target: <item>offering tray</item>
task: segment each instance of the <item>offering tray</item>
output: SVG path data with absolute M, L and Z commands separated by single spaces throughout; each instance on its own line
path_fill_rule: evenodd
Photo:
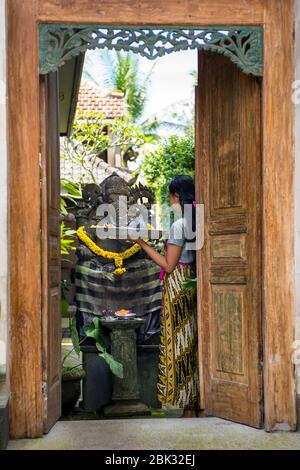
M 99 225 L 94 225 L 90 227 L 96 229 L 97 229 L 97 235 L 99 239 L 113 239 L 124 240 L 140 238 L 151 240 L 168 239 L 168 231 L 160 229 L 152 228 L 143 228 L 139 229 L 130 227 L 122 227 Z

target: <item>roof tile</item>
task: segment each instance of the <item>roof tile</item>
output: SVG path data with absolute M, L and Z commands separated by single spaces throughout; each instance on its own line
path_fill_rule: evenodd
M 92 111 L 96 111 L 101 113 L 104 117 L 108 119 L 112 119 L 118 117 L 124 117 L 125 113 L 125 105 L 124 94 L 120 92 L 110 92 L 109 94 L 105 94 L 100 88 L 86 81 L 82 81 L 79 92 L 77 105 L 77 109 L 81 109 L 85 112 Z

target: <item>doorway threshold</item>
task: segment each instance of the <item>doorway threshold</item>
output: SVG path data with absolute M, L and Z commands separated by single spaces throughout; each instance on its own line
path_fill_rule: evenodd
M 105 418 L 102 411 L 97 412 L 95 411 L 87 411 L 78 406 L 74 410 L 71 414 L 65 415 L 60 418 L 60 421 L 70 421 L 93 420 L 104 420 L 104 421 L 113 419 L 117 420 L 121 418 Z M 158 409 L 150 408 L 151 414 L 147 416 L 144 416 L 138 419 L 154 419 L 177 418 L 181 418 L 183 414 L 183 410 L 174 408 L 165 407 Z M 133 416 L 126 418 L 121 419 L 137 419 L 137 416 Z

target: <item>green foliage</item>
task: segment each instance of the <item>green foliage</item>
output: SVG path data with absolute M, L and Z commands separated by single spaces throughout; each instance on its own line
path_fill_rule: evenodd
M 64 143 L 61 148 L 61 158 L 70 161 L 74 164 L 80 166 L 83 170 L 82 179 L 81 183 L 88 183 L 86 182 L 96 183 L 94 175 L 96 169 L 102 162 L 101 157 L 105 151 L 111 148 L 119 147 L 123 155 L 128 148 L 132 148 L 136 151 L 147 142 L 147 138 L 139 127 L 132 122 L 128 116 L 123 118 L 116 118 L 108 122 L 100 113 L 92 111 L 86 112 L 79 110 L 77 114 L 73 127 L 73 133 Z
M 91 151 L 98 154 L 108 149 L 110 143 L 109 138 L 107 131 L 107 122 L 105 121 L 105 117 L 98 112 L 90 110 L 89 112 L 83 112 L 82 110 L 78 110 L 76 116 L 73 126 L 71 139 L 73 139 L 80 144 L 82 144 L 87 151 Z
M 95 317 L 92 322 L 91 324 L 87 325 L 84 326 L 84 331 L 87 337 L 89 337 L 93 338 L 96 342 L 96 346 L 98 349 L 98 346 L 103 345 L 103 349 L 99 349 L 100 352 L 103 352 L 107 346 L 107 340 L 103 334 L 102 335 L 102 330 L 100 329 L 100 325 L 99 318 Z
M 78 362 L 79 356 L 75 351 L 73 346 L 71 349 L 66 348 L 62 348 L 62 369 L 63 375 L 76 369 L 81 370 L 82 370 L 82 363 Z
M 67 315 L 68 310 L 69 308 L 69 304 L 65 298 L 62 298 L 61 301 L 61 313 L 62 317 L 66 317 Z
M 82 194 L 81 189 L 78 184 L 68 180 L 64 178 L 61 178 L 61 190 L 60 207 L 60 211 L 62 215 L 67 215 L 68 213 L 68 202 L 71 202 L 72 204 L 76 204 L 76 199 L 80 199 L 82 198 Z
M 70 324 L 71 338 L 74 350 L 79 357 L 80 354 L 80 342 L 78 332 L 76 326 L 76 318 L 74 317 L 72 317 L 70 321 Z
M 84 112 L 80 109 L 77 114 L 73 127 L 73 132 L 70 138 L 82 147 L 87 151 L 100 156 L 103 151 L 116 146 L 125 147 L 129 145 L 133 146 L 138 146 L 144 144 L 144 137 L 138 126 L 131 122 L 129 117 L 115 118 L 108 123 L 106 118 L 98 112 L 93 111 Z M 108 136 L 108 124 L 109 126 L 110 134 Z
M 69 302 L 68 304 L 67 297 L 67 293 L 69 289 L 70 281 L 65 279 L 61 279 L 61 312 L 62 318 L 68 318 Z
M 112 355 L 108 353 L 106 349 L 108 345 L 108 343 L 100 328 L 99 318 L 95 317 L 90 325 L 84 325 L 84 331 L 87 336 L 95 340 L 96 347 L 99 352 L 99 357 L 102 357 L 109 367 L 113 374 L 122 379 L 124 376 L 123 365 L 114 359 Z M 75 375 L 77 369 L 80 376 L 81 364 L 74 364 L 74 357 L 71 356 L 75 353 L 80 358 L 80 343 L 85 340 L 80 341 L 76 325 L 76 320 L 74 316 L 70 320 L 71 337 L 73 348 L 70 350 L 63 348 L 63 357 L 62 366 L 64 379 L 68 375 Z
M 61 183 L 60 211 L 61 216 L 68 216 L 68 211 L 69 203 L 76 204 L 76 199 L 81 199 L 82 197 L 81 189 L 78 184 L 75 183 L 66 179 L 62 178 Z M 77 250 L 75 246 L 74 246 L 76 231 L 66 227 L 65 223 L 61 221 L 60 226 L 60 251 L 61 255 L 69 255 L 71 251 Z M 64 316 L 68 309 L 68 305 L 64 297 L 61 304 L 62 309 L 62 315 Z M 68 261 L 65 257 L 64 261 Z
M 172 135 L 169 139 L 158 146 L 158 148 L 145 157 L 145 159 L 139 170 L 142 171 L 148 185 L 154 190 L 156 197 L 158 203 L 167 203 L 168 199 L 168 185 L 170 181 L 174 176 L 182 174 L 194 177 L 194 136 L 191 129 L 184 137 Z
M 112 89 L 120 91 L 124 93 L 125 100 L 129 117 L 134 122 L 142 116 L 147 99 L 147 91 L 154 65 L 145 77 L 142 77 L 140 72 L 139 57 L 131 52 L 124 53 L 119 51 L 114 54 L 110 52 L 103 52 L 101 56 L 102 62 L 102 71 L 104 65 L 104 73 L 105 75 L 104 82 L 106 86 Z
M 124 378 L 123 365 L 117 361 L 106 351 L 106 347 L 104 343 L 104 339 L 101 333 L 100 326 L 99 318 L 95 317 L 90 325 L 84 325 L 84 331 L 87 337 L 93 338 L 96 342 L 96 346 L 99 352 L 99 357 L 102 357 L 110 368 L 113 374 L 120 378 Z
M 61 255 L 65 255 L 64 254 L 68 255 L 72 250 L 76 250 L 76 247 L 74 246 L 76 231 L 68 228 L 65 226 L 64 222 L 61 222 L 60 227 L 60 231 L 61 251 Z
M 77 362 L 80 357 L 80 345 L 83 340 L 81 342 L 80 340 L 76 326 L 76 317 L 69 317 L 69 323 L 71 335 L 72 347 L 71 349 L 66 348 L 62 348 L 62 372 L 65 379 L 67 375 L 74 375 L 78 372 L 79 376 L 83 371 L 81 362 Z
M 197 278 L 192 278 L 187 280 L 182 283 L 182 287 L 190 291 L 194 290 L 197 286 Z
M 109 367 L 112 373 L 118 377 L 119 378 L 123 378 L 124 376 L 123 369 L 123 365 L 117 361 L 105 350 L 104 352 L 99 354 L 99 356 L 103 358 Z

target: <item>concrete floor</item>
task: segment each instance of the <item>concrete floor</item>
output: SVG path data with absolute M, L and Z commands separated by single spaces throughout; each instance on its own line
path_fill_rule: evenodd
M 61 421 L 57 423 L 47 436 L 39 439 L 23 439 L 9 442 L 8 449 L 27 450 L 60 450 L 144 450 L 198 450 L 207 449 L 246 450 L 263 449 L 267 450 L 276 449 L 285 449 L 300 450 L 300 433 L 269 433 L 226 421 L 216 418 L 204 418 L 184 419 L 180 418 L 158 419 L 143 419 L 87 421 Z

